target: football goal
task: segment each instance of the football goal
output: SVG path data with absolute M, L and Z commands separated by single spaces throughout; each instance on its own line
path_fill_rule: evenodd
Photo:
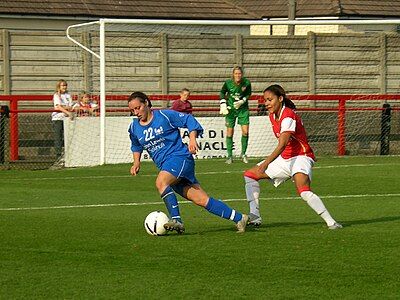
M 244 75 L 252 84 L 252 97 L 249 101 L 251 113 L 248 156 L 263 157 L 275 147 L 276 143 L 263 109 L 262 91 L 271 84 L 280 84 L 287 90 L 297 106 L 308 132 L 311 144 L 319 155 L 372 154 L 381 154 L 382 138 L 391 140 L 390 153 L 400 153 L 399 137 L 389 135 L 390 131 L 395 132 L 400 124 L 398 113 L 400 101 L 400 35 L 390 30 L 400 24 L 400 20 L 329 20 L 233 21 L 155 20 L 102 19 L 95 22 L 73 25 L 68 28 L 67 36 L 75 45 L 71 63 L 79 66 L 80 72 L 68 78 L 73 92 L 86 91 L 100 107 L 99 117 L 83 117 L 65 121 L 65 166 L 85 166 L 131 162 L 130 143 L 127 130 L 132 118 L 127 108 L 127 98 L 133 91 L 141 91 L 149 95 L 155 109 L 168 108 L 178 97 L 182 88 L 190 89 L 194 113 L 205 129 L 205 134 L 199 139 L 200 149 L 197 158 L 225 157 L 226 153 L 224 117 L 218 115 L 219 105 L 219 92 L 225 80 L 231 77 L 233 67 L 238 65 L 244 67 Z M 390 126 L 382 127 L 383 104 L 390 106 L 391 119 Z M 286 25 L 296 25 L 296 35 L 274 35 L 278 30 L 284 30 Z M 240 145 L 240 127 L 236 127 L 234 136 L 236 145 Z M 329 25 L 329 32 L 319 33 Z M 357 32 L 359 25 L 364 29 Z M 235 149 L 234 154 L 239 155 L 239 151 Z M 188 136 L 183 130 L 182 137 Z

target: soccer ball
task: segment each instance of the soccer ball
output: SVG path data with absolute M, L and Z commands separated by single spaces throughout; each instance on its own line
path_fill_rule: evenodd
M 168 216 L 164 213 L 160 211 L 154 211 L 149 214 L 146 218 L 144 222 L 144 226 L 146 231 L 148 234 L 157 236 L 164 235 L 168 232 L 167 231 L 164 227 L 164 224 L 168 222 L 169 220 Z

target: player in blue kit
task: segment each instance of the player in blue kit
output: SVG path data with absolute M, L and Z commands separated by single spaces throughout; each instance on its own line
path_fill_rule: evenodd
M 202 134 L 203 129 L 196 119 L 191 115 L 177 112 L 172 110 L 151 110 L 151 101 L 143 92 L 133 92 L 128 100 L 128 107 L 137 118 L 133 120 L 128 130 L 131 142 L 131 150 L 133 154 L 133 164 L 130 171 L 135 177 L 140 171 L 140 160 L 142 151 L 146 150 L 160 171 L 156 180 L 156 186 L 166 206 L 170 216 L 170 221 L 163 226 L 168 230 L 183 233 L 185 229 L 180 214 L 177 198 L 174 192 L 198 205 L 203 207 L 211 213 L 223 218 L 233 220 L 236 224 L 238 233 L 244 232 L 248 221 L 248 216 L 236 211 L 220 200 L 210 197 L 201 187 L 195 176 L 195 164 L 192 154 L 196 153 L 198 149 L 196 139 L 198 135 Z M 179 128 L 187 128 L 189 132 L 189 146 L 185 145 L 182 141 Z

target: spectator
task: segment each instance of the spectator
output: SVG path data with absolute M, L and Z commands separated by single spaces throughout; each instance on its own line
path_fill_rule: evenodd
M 79 116 L 96 116 L 98 111 L 98 104 L 91 100 L 89 94 L 85 92 L 82 92 L 80 96 L 79 102 L 77 103 L 73 106 L 74 110 L 78 117 Z
M 183 88 L 180 93 L 180 99 L 174 101 L 171 107 L 171 109 L 176 111 L 185 113 L 190 114 L 192 114 L 192 104 L 188 101 L 190 94 L 190 90 L 186 88 Z
M 74 114 L 72 111 L 72 99 L 70 95 L 67 90 L 67 82 L 61 78 L 57 83 L 56 87 L 56 91 L 53 97 L 53 101 L 54 107 L 55 112 L 52 113 L 52 122 L 55 136 L 55 140 L 54 145 L 55 145 L 56 155 L 58 159 L 62 156 L 62 152 L 64 145 L 64 130 L 63 123 L 65 118 L 68 117 L 73 120 Z

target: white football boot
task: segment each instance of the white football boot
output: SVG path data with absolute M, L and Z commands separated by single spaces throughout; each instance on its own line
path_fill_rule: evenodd
M 328 225 L 328 229 L 333 230 L 340 229 L 344 227 L 339 223 L 335 222 L 335 223 L 329 226 Z
M 262 218 L 259 216 L 252 213 L 251 214 L 250 212 L 249 217 L 248 225 L 256 227 L 260 227 L 262 223 Z
M 164 228 L 168 231 L 177 231 L 178 234 L 183 234 L 185 230 L 184 225 L 178 221 L 174 220 L 175 219 L 171 219 L 166 223 L 164 224 Z

